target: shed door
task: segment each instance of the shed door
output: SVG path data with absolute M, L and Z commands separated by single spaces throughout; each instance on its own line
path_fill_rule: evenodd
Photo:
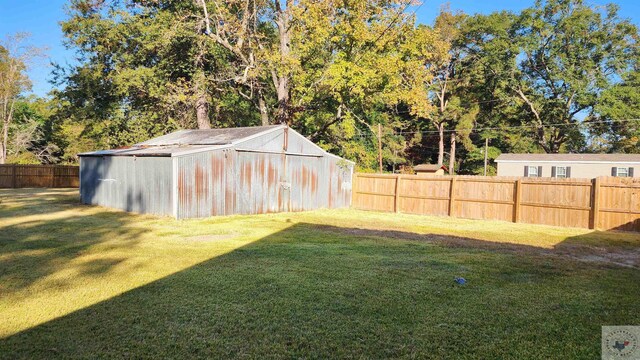
M 284 156 L 280 154 L 251 152 L 242 152 L 238 151 L 238 162 L 235 166 L 237 175 L 234 175 L 231 180 L 232 184 L 226 185 L 238 190 L 235 195 L 236 209 L 236 213 L 241 214 L 255 214 L 282 211 L 283 206 L 289 202 L 282 200 L 283 193 L 281 183 L 286 180 L 282 175 Z M 226 196 L 231 198 L 231 193 Z
M 317 156 L 293 155 L 238 151 L 237 173 L 232 179 L 237 182 L 238 191 L 236 195 L 237 213 L 246 214 L 311 210 L 319 207 L 318 198 L 318 186 L 319 176 L 318 172 L 322 163 L 322 158 Z
M 281 178 L 279 183 L 278 196 L 278 208 L 279 212 L 286 212 L 290 211 L 291 189 L 291 183 L 285 173 L 283 171 L 283 175 Z
M 319 176 L 318 172 L 320 168 L 322 158 L 317 156 L 293 155 L 286 155 L 286 181 L 282 182 L 281 189 L 282 195 L 285 200 L 284 206 L 280 211 L 301 211 L 317 209 L 319 207 L 318 198 L 318 186 Z

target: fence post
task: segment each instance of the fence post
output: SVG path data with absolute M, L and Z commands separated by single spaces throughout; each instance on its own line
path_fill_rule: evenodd
M 598 229 L 598 220 L 600 209 L 599 211 L 600 205 L 599 207 L 600 178 L 598 177 L 593 179 L 592 180 L 592 189 L 591 194 L 592 198 L 591 201 L 591 220 L 590 229 Z
M 52 166 L 50 168 L 50 188 L 54 188 L 55 186 L 55 168 L 56 167 Z
M 454 197 L 455 189 L 456 177 L 452 176 L 450 184 L 449 204 L 449 216 L 454 216 L 454 204 L 455 202 Z
M 17 166 L 16 164 L 12 164 L 12 186 L 13 188 L 17 188 L 17 177 L 16 170 L 17 172 L 16 166 Z
M 352 183 L 352 190 L 351 188 L 352 194 L 352 202 L 351 207 L 356 209 L 358 208 L 356 204 L 357 204 L 356 200 L 357 192 L 357 188 L 358 172 L 357 174 L 354 170 L 353 174 Z
M 401 179 L 401 175 L 399 173 L 396 177 L 395 185 L 394 200 L 394 212 L 398 213 L 399 211 L 399 184 Z
M 515 183 L 515 189 L 514 208 L 513 222 L 517 224 L 520 220 L 520 207 L 521 199 L 522 187 L 522 183 L 521 179 L 517 179 Z

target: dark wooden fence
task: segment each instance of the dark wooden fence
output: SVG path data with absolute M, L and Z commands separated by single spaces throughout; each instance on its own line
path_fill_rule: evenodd
M 595 179 L 567 179 L 465 176 L 433 176 L 366 174 L 355 174 L 353 182 L 353 207 L 359 209 L 385 211 L 479 219 L 488 219 L 537 224 L 610 230 L 640 231 L 640 179 L 604 177 Z
M 43 165 L 28 165 L 6 164 L 0 166 L 0 188 L 27 188 L 31 187 L 44 188 L 50 187 L 53 188 L 75 188 L 79 187 L 79 166 Z

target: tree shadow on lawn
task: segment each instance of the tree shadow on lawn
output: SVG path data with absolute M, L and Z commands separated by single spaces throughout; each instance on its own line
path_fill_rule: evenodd
M 17 191 L 17 196 L 5 199 L 11 208 L 0 208 L 0 214 L 6 222 L 0 221 L 0 292 L 7 292 L 23 289 L 42 279 L 63 269 L 75 271 L 76 276 L 96 276 L 105 273 L 125 260 L 124 258 L 94 259 L 74 265 L 74 261 L 99 246 L 102 251 L 117 250 L 125 250 L 135 247 L 139 242 L 142 235 L 149 230 L 135 226 L 137 217 L 128 213 L 111 211 L 100 211 L 93 207 L 78 207 L 77 195 L 66 190 L 50 189 L 30 189 Z M 58 281 L 55 286 L 65 285 Z
M 21 189 L 0 189 L 0 206 L 6 206 L 8 203 L 12 202 L 21 207 L 29 207 L 29 210 L 33 210 L 36 208 L 42 208 L 45 200 L 48 207 L 52 203 L 66 203 L 76 205 L 78 204 L 79 194 L 79 190 L 71 188 L 23 188 Z
M 50 220 L 38 220 L 0 227 L 0 290 L 5 291 L 14 291 L 28 286 L 68 266 L 94 246 L 101 246 L 105 250 L 130 249 L 137 244 L 141 235 L 147 231 L 130 225 L 133 221 L 131 214 L 111 212 L 99 212 L 88 215 L 74 216 Z M 97 259 L 86 262 L 75 268 L 80 276 L 100 275 L 125 259 L 121 259 Z M 118 241 L 114 241 L 114 236 L 123 236 Z
M 325 358 L 359 357 L 372 358 L 405 357 L 446 358 L 595 358 L 600 352 L 600 325 L 638 323 L 637 301 L 640 273 L 635 269 L 576 261 L 521 245 L 493 247 L 484 241 L 446 236 L 342 228 L 315 224 L 299 223 L 243 247 L 107 300 L 0 340 L 0 358 L 112 357 L 144 358 L 312 357 Z M 456 276 L 464 276 L 469 282 L 462 287 L 453 281 Z M 569 242 L 581 243 L 577 236 Z

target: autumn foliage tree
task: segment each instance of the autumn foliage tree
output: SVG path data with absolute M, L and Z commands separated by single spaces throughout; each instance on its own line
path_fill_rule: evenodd
M 177 129 L 281 124 L 288 124 L 327 150 L 355 161 L 362 170 L 377 169 L 380 143 L 384 170 L 397 170 L 399 165 L 434 161 L 444 165 L 447 149 L 451 168 L 462 173 L 482 173 L 485 139 L 490 139 L 490 158 L 502 152 L 633 151 L 638 139 L 637 123 L 618 121 L 636 113 L 638 54 L 637 27 L 619 16 L 617 6 L 589 6 L 581 0 L 541 0 L 519 13 L 500 11 L 485 15 L 469 15 L 443 8 L 433 24 L 417 24 L 414 13 L 417 3 L 399 0 L 227 0 L 186 0 L 164 1 L 132 0 L 72 0 L 62 28 L 68 47 L 76 51 L 76 63 L 55 68 L 55 78 L 60 88 L 51 94 L 56 128 L 94 139 L 104 147 L 129 144 Z
M 0 127 L 1 132 L 0 151 L 0 164 L 4 164 L 7 160 L 7 153 L 10 128 L 14 121 L 14 116 L 16 105 L 20 96 L 31 88 L 31 83 L 26 73 L 28 67 L 32 64 L 34 60 L 41 56 L 43 50 L 26 44 L 29 36 L 27 33 L 19 33 L 5 38 L 0 44 Z

